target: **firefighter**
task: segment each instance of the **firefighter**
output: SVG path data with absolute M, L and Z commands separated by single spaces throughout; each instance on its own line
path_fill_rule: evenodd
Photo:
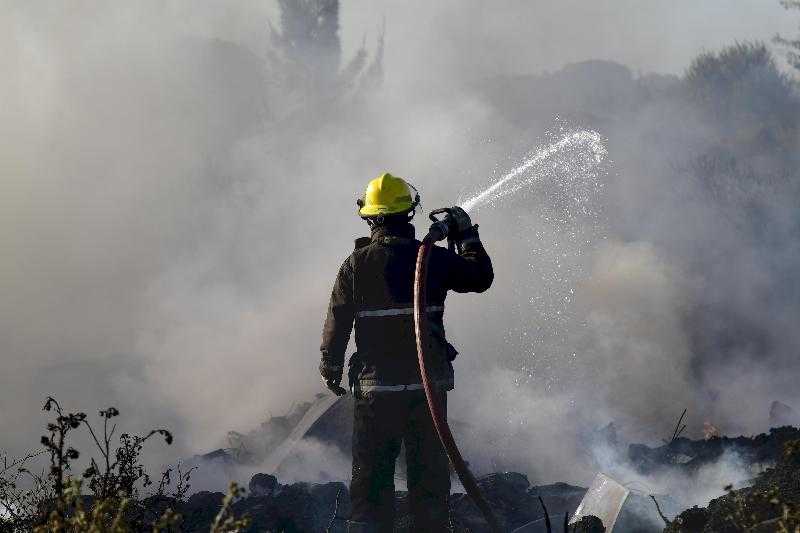
M 358 213 L 370 227 L 372 236 L 357 239 L 355 249 L 342 265 L 335 280 L 322 336 L 320 372 L 324 384 L 338 396 L 347 393 L 342 385 L 345 352 L 354 325 L 356 352 L 350 359 L 348 375 L 355 398 L 351 495 L 352 512 L 348 532 L 392 532 L 394 519 L 394 485 L 395 465 L 402 443 L 405 447 L 409 506 L 413 521 L 413 531 L 428 532 L 447 531 L 450 472 L 447 456 L 438 438 L 427 405 L 417 361 L 413 316 L 413 290 L 415 263 L 419 245 L 411 221 L 420 202 L 418 191 L 403 179 L 385 173 L 368 183 L 364 197 L 358 200 Z M 452 361 L 458 352 L 446 341 L 443 319 L 445 299 L 448 290 L 459 292 L 484 292 L 494 281 L 491 261 L 479 239 L 477 228 L 463 209 L 453 208 L 452 213 L 459 253 L 437 246 L 432 250 L 427 281 L 427 314 L 430 324 L 430 350 L 431 368 L 442 404 L 446 408 L 446 392 L 454 388 Z

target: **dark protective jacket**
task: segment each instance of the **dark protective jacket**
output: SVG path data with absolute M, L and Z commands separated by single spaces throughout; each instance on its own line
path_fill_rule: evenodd
M 414 239 L 414 227 L 408 224 L 397 226 L 380 226 L 373 229 L 371 238 L 357 239 L 355 250 L 343 263 L 336 278 L 323 331 L 321 349 L 323 366 L 342 367 L 349 338 L 354 324 L 356 345 L 360 368 L 356 387 L 362 391 L 402 390 L 408 385 L 419 385 L 421 381 L 417 360 L 413 315 L 413 286 L 417 252 L 421 243 Z M 459 292 L 483 292 L 491 286 L 494 277 L 490 258 L 479 241 L 475 240 L 466 244 L 460 254 L 435 245 L 431 252 L 427 283 L 427 308 L 430 321 L 430 339 L 431 369 L 434 377 L 447 391 L 453 388 L 452 360 L 456 352 L 446 341 L 443 320 L 445 299 L 448 290 Z

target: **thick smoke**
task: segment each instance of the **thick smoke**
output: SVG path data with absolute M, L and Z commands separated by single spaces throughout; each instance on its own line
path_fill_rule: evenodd
M 655 442 L 668 433 L 684 406 L 689 408 L 689 432 L 697 437 L 705 419 L 732 433 L 766 430 L 769 401 L 800 405 L 793 379 L 798 370 L 797 215 L 798 96 L 763 63 L 726 82 L 701 76 L 715 65 L 682 74 L 702 48 L 717 49 L 738 39 L 761 38 L 794 30 L 780 6 L 747 5 L 724 15 L 726 33 L 705 33 L 720 1 L 682 7 L 570 3 L 507 3 L 497 7 L 462 2 L 341 6 L 341 47 L 311 61 L 276 6 L 248 3 L 140 2 L 128 4 L 79 3 L 76 8 L 27 1 L 8 7 L 0 23 L 2 170 L 3 191 L 0 416 L 4 447 L 17 452 L 38 442 L 38 404 L 48 393 L 83 411 L 116 404 L 132 432 L 156 425 L 174 429 L 178 446 L 160 457 L 165 460 L 218 447 L 228 429 L 245 430 L 319 391 L 317 372 L 319 334 L 333 275 L 364 226 L 354 215 L 354 199 L 367 179 L 386 169 L 410 178 L 423 193 L 425 210 L 449 204 L 510 168 L 562 121 L 603 133 L 612 161 L 602 182 L 575 212 L 568 209 L 575 184 L 543 183 L 474 214 L 498 271 L 494 288 L 484 295 L 454 296 L 448 304 L 448 333 L 461 352 L 451 412 L 468 424 L 467 455 L 482 470 L 505 468 L 527 471 L 536 481 L 563 480 L 585 483 L 599 464 L 591 446 L 591 433 L 613 420 L 628 438 Z M 616 59 L 639 71 L 660 71 L 671 75 L 634 75 L 623 65 L 594 59 Z M 324 35 L 337 35 L 328 11 Z M 685 11 L 686 21 L 657 15 Z

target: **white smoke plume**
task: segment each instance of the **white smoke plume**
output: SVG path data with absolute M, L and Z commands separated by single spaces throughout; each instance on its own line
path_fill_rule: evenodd
M 657 3 L 647 9 L 637 3 L 505 2 L 493 8 L 475 2 L 341 3 L 341 63 L 325 78 L 277 58 L 267 21 L 277 26 L 281 12 L 265 2 L 81 2 L 64 5 L 33 1 L 5 3 L 0 24 L 0 178 L 2 203 L 0 293 L 0 447 L 17 453 L 36 444 L 42 423 L 39 404 L 50 393 L 68 407 L 89 412 L 112 404 L 119 407 L 130 432 L 165 425 L 176 433 L 176 447 L 155 454 L 162 462 L 219 447 L 228 429 L 244 431 L 316 393 L 319 334 L 335 270 L 365 226 L 354 214 L 354 200 L 368 179 L 386 170 L 408 177 L 422 191 L 425 210 L 450 204 L 515 168 L 532 147 L 552 141 L 554 124 L 595 131 L 607 140 L 608 164 L 590 181 L 543 180 L 474 213 L 498 274 L 493 289 L 482 295 L 456 295 L 448 301 L 448 334 L 460 351 L 451 415 L 468 423 L 467 456 L 480 469 L 525 470 L 537 483 L 558 480 L 586 483 L 598 465 L 582 444 L 587 434 L 613 420 L 629 438 L 653 442 L 668 432 L 683 407 L 689 407 L 689 435 L 697 436 L 706 418 L 730 433 L 764 431 L 768 406 L 774 398 L 796 407 L 797 295 L 791 284 L 798 265 L 796 199 L 770 180 L 791 162 L 756 142 L 737 153 L 759 177 L 743 189 L 695 178 L 696 164 L 709 149 L 736 145 L 750 130 L 698 112 L 681 98 L 679 76 L 697 53 L 744 39 L 763 39 L 795 29 L 780 7 L 750 2 L 724 11 L 727 24 L 707 25 L 722 3 Z M 796 123 L 775 128 L 774 145 L 798 146 Z M 746 175 L 741 163 L 713 176 Z M 771 229 L 758 233 L 758 219 Z

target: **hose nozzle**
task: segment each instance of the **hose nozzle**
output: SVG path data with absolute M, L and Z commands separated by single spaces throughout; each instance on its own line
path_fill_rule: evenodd
M 449 236 L 453 225 L 452 212 L 452 208 L 440 208 L 432 211 L 429 215 L 429 217 L 433 223 L 428 231 L 434 242 L 443 240 Z M 436 217 L 439 215 L 444 215 L 441 219 Z

